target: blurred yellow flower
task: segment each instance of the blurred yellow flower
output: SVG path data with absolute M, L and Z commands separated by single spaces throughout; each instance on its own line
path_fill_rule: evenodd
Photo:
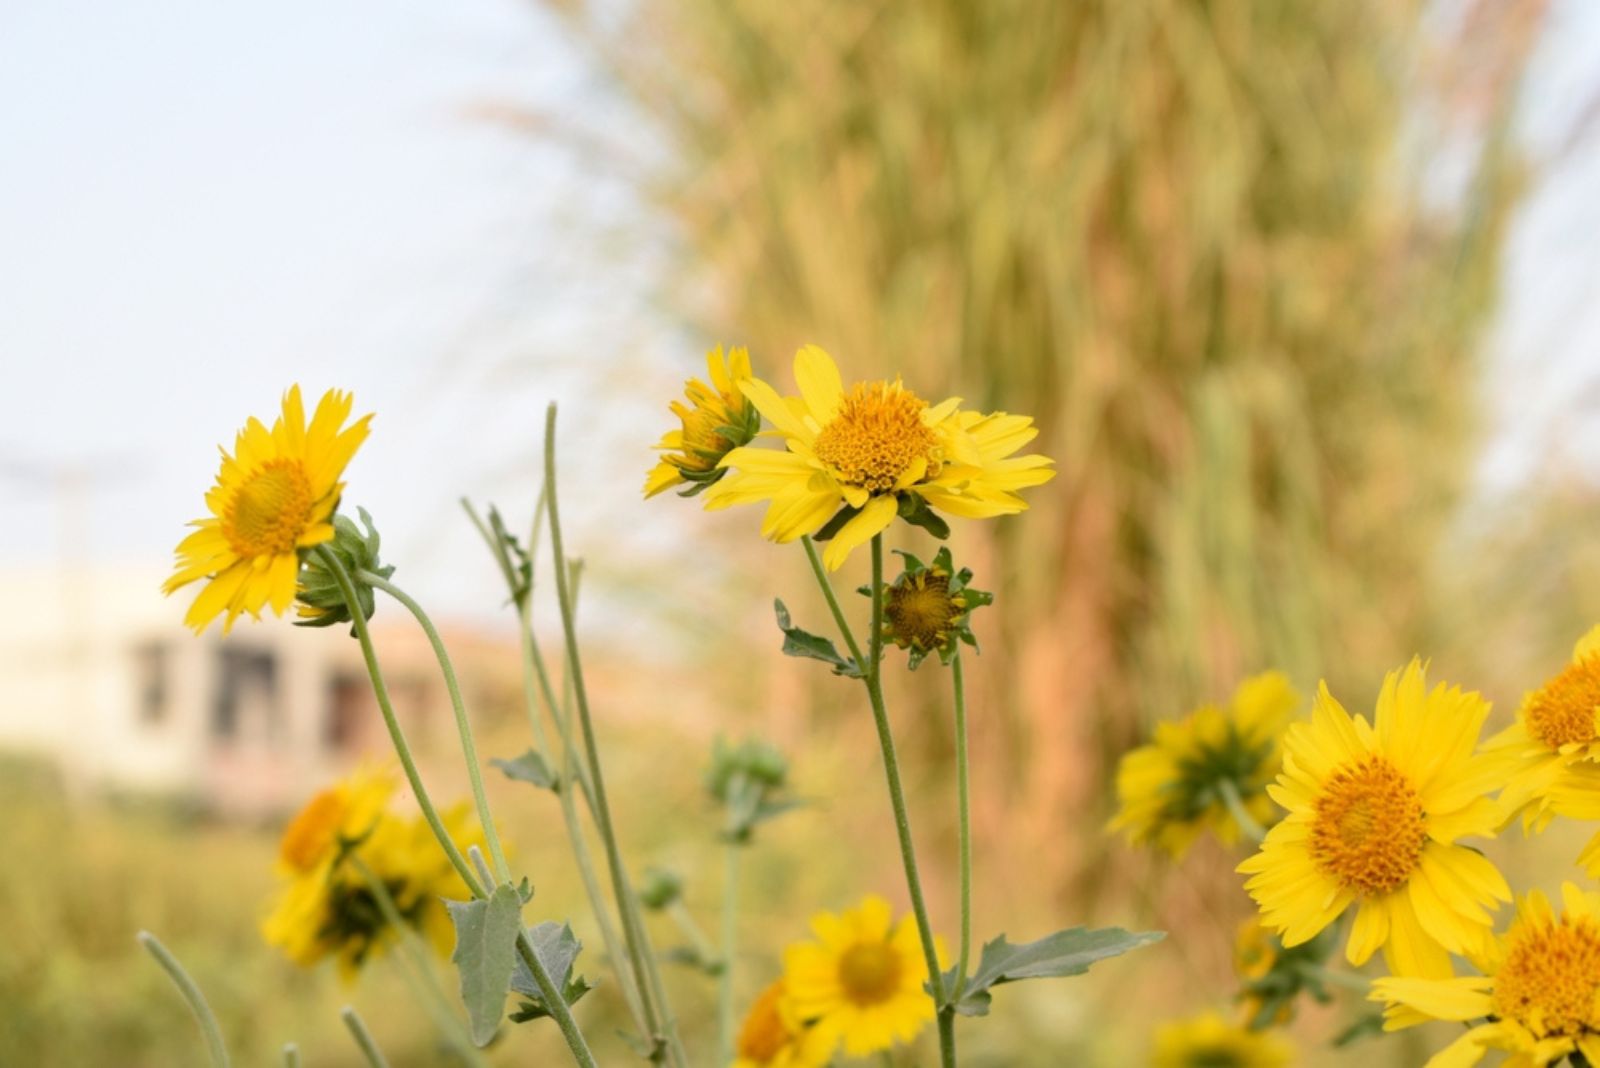
M 423 936 L 440 954 L 448 954 L 454 941 L 452 926 L 440 897 L 465 898 L 469 893 L 421 817 L 406 820 L 385 811 L 394 783 L 386 774 L 363 771 L 316 795 L 289 824 L 280 846 L 280 865 L 287 882 L 261 928 L 266 943 L 280 947 L 296 963 L 309 968 L 329 956 L 336 957 L 342 977 L 352 979 L 367 960 L 399 935 L 389 924 L 369 882 L 367 872 L 385 888 L 403 922 Z M 442 816 L 448 832 L 463 850 L 478 841 L 478 829 L 467 805 L 459 805 Z
M 831 1059 L 837 1041 L 814 1027 L 808 1027 L 799 1020 L 787 995 L 784 982 L 780 979 L 767 987 L 755 1000 L 737 1036 L 733 1068 L 823 1068 Z
M 301 551 L 334 538 L 331 519 L 343 488 L 340 476 L 368 432 L 369 415 L 344 428 L 354 400 L 349 394 L 331 390 L 323 396 L 308 427 L 298 385 L 284 395 L 281 414 L 270 430 L 253 416 L 237 435 L 232 456 L 224 451 L 215 486 L 205 495 L 209 516 L 191 523 L 196 529 L 177 545 L 175 571 L 162 587 L 166 595 L 201 578 L 207 582 L 186 613 L 185 623 L 197 632 L 225 612 L 224 634 L 242 612 L 256 618 L 267 605 L 280 617 L 295 599 Z
M 1520 812 L 1525 830 L 1542 830 L 1555 815 L 1588 820 L 1600 819 L 1600 629 L 1598 625 L 1577 641 L 1570 663 L 1524 698 L 1513 724 L 1489 740 L 1484 747 L 1502 764 L 1505 786 L 1500 799 L 1510 819 Z M 1595 835 L 1578 859 L 1591 877 L 1600 877 L 1600 836 Z
M 1577 1051 L 1591 1064 L 1600 1064 L 1600 895 L 1567 883 L 1562 886 L 1563 911 L 1558 915 L 1545 895 L 1535 890 L 1522 899 L 1510 928 L 1492 946 L 1481 962 L 1485 975 L 1431 979 L 1407 977 L 1377 979 L 1371 999 L 1387 1003 L 1385 1028 L 1390 1031 L 1433 1020 L 1467 1023 L 1485 1018 L 1428 1061 L 1428 1068 L 1465 1068 L 1478 1062 L 1491 1048 L 1511 1053 L 1506 1068 L 1544 1068 Z
M 786 449 L 736 448 L 719 462 L 735 472 L 707 493 L 707 509 L 768 500 L 762 534 L 782 543 L 815 533 L 837 517 L 842 519 L 823 553 L 826 567 L 837 570 L 853 549 L 887 528 L 898 514 L 914 515 L 927 508 L 971 519 L 1019 513 L 1028 506 L 1015 491 L 1047 482 L 1054 476 L 1052 461 L 1040 455 L 1012 456 L 1037 434 L 1030 418 L 1000 413 L 961 412 L 956 397 L 931 407 L 897 380 L 858 383 L 846 390 L 833 358 L 816 346 L 805 346 L 794 357 L 794 374 L 801 396 L 784 398 L 758 377 L 746 381 L 741 388 L 783 441 Z
M 820 913 L 810 921 L 815 940 L 791 945 L 784 954 L 785 981 L 796 1017 L 812 1025 L 828 1040 L 841 1042 L 846 1056 L 858 1057 L 912 1041 L 935 1016 L 933 1004 L 923 988 L 929 977 L 916 925 L 908 915 L 895 922 L 888 901 L 869 895 L 858 908 L 840 914 Z
M 1484 795 L 1497 787 L 1495 763 L 1474 752 L 1489 705 L 1479 695 L 1440 685 L 1427 692 L 1424 666 L 1414 659 L 1406 669 L 1388 674 L 1376 705 L 1375 726 L 1346 712 L 1322 685 L 1314 705 L 1311 723 L 1294 723 L 1285 739 L 1284 770 L 1269 792 L 1289 813 L 1268 834 L 1259 852 L 1239 866 L 1266 925 L 1279 932 L 1286 948 L 1308 941 L 1354 904 L 1357 911 L 1345 953 L 1351 964 L 1362 965 L 1381 947 L 1393 973 L 1431 977 L 1450 975 L 1449 953 L 1478 954 L 1491 942 L 1491 910 L 1511 896 L 1504 878 L 1488 859 L 1455 841 L 1466 835 L 1491 836 L 1501 821 L 1501 807 Z
M 690 484 L 685 496 L 693 496 L 722 478 L 726 472 L 718 463 L 734 448 L 748 444 L 760 430 L 760 414 L 741 391 L 741 385 L 751 379 L 751 366 L 746 348 L 732 348 L 725 357 L 720 346 L 706 354 L 710 386 L 698 379 L 690 379 L 684 387 L 689 406 L 675 400 L 669 406 L 680 422 L 680 428 L 668 431 L 654 447 L 664 455 L 647 476 L 644 492 L 646 499 L 677 485 Z
M 1215 1012 L 1208 1012 L 1190 1019 L 1165 1023 L 1157 1032 L 1151 1063 L 1152 1068 L 1285 1068 L 1293 1061 L 1293 1050 L 1284 1040 L 1272 1034 L 1252 1032 L 1241 1026 L 1228 1022 Z
M 1259 824 L 1271 825 L 1277 812 L 1265 790 L 1281 767 L 1279 738 L 1302 699 L 1284 675 L 1269 671 L 1242 681 L 1226 707 L 1204 706 L 1183 719 L 1157 724 L 1153 741 L 1124 755 L 1117 773 L 1117 791 L 1121 808 L 1108 827 L 1125 833 L 1132 844 L 1154 844 L 1178 858 L 1208 829 L 1229 846 L 1239 841 L 1242 831 L 1222 792 L 1231 787 L 1247 814 Z

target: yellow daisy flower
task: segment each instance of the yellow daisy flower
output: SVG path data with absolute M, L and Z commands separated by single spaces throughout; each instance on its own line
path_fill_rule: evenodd
M 732 348 L 725 357 L 720 346 L 706 354 L 710 386 L 698 379 L 690 379 L 684 387 L 689 406 L 675 400 L 670 406 L 682 426 L 666 433 L 654 447 L 665 454 L 647 476 L 643 496 L 650 498 L 676 485 L 690 484 L 683 496 L 694 496 L 727 474 L 718 464 L 734 448 L 748 444 L 760 430 L 760 414 L 741 392 L 742 385 L 753 378 L 747 348 Z
M 1349 715 L 1322 685 L 1310 721 L 1291 726 L 1285 739 L 1284 770 L 1268 792 L 1288 813 L 1268 834 L 1259 852 L 1238 866 L 1267 926 L 1280 932 L 1285 947 L 1307 942 L 1351 906 L 1358 908 L 1345 953 L 1351 964 L 1362 965 L 1381 947 L 1392 973 L 1432 977 L 1450 974 L 1449 953 L 1480 953 L 1490 941 L 1491 909 L 1511 896 L 1503 876 L 1481 853 L 1455 843 L 1467 835 L 1491 836 L 1501 821 L 1501 807 L 1484 795 L 1497 787 L 1495 762 L 1473 753 L 1489 706 L 1479 695 L 1440 685 L 1427 691 L 1424 666 L 1415 658 L 1406 669 L 1388 674 L 1376 704 L 1375 725 Z
M 784 955 L 785 981 L 797 1019 L 810 1023 L 827 1039 L 841 1041 L 846 1055 L 856 1057 L 891 1048 L 896 1042 L 909 1043 L 935 1018 L 933 1003 L 923 988 L 929 977 L 916 925 L 908 915 L 895 922 L 889 902 L 877 896 L 867 896 L 858 908 L 840 914 L 820 913 L 810 921 L 815 940 L 790 946 Z
M 1274 821 L 1277 812 L 1265 790 L 1281 767 L 1279 738 L 1302 698 L 1282 673 L 1268 672 L 1248 678 L 1237 687 L 1227 707 L 1204 706 L 1181 720 L 1159 723 L 1152 742 L 1126 753 L 1119 766 L 1116 786 L 1121 807 L 1108 829 L 1125 832 L 1132 844 L 1154 844 L 1175 857 L 1181 857 L 1200 835 L 1209 829 L 1227 846 L 1239 842 L 1242 831 L 1222 793 L 1230 783 L 1245 811 L 1260 825 Z
M 733 1068 L 821 1068 L 831 1060 L 836 1041 L 814 1027 L 808 1027 L 799 1020 L 787 995 L 784 981 L 780 979 L 767 987 L 755 1000 L 736 1039 Z
M 216 485 L 205 495 L 210 516 L 191 523 L 196 529 L 176 546 L 176 570 L 162 587 L 166 595 L 198 579 L 208 580 L 186 614 L 185 623 L 199 632 L 225 611 L 224 634 L 242 612 L 257 618 L 264 606 L 281 616 L 295 599 L 301 551 L 334 538 L 331 518 L 343 488 L 340 476 L 368 432 L 369 415 L 344 428 L 354 400 L 349 394 L 331 390 L 322 397 L 308 427 L 298 385 L 284 395 L 281 414 L 270 430 L 253 416 L 237 436 L 232 456 L 224 450 Z
M 932 407 L 896 380 L 858 383 L 846 390 L 833 358 L 816 346 L 806 346 L 795 355 L 794 374 L 801 396 L 784 398 L 758 377 L 742 383 L 741 388 L 787 446 L 783 451 L 751 447 L 734 448 L 718 464 L 735 472 L 708 492 L 706 506 L 713 509 L 744 503 L 770 501 L 761 532 L 780 543 L 815 533 L 840 518 L 823 557 L 828 569 L 838 569 L 851 551 L 888 527 L 897 515 L 924 516 L 927 508 L 971 519 L 1019 513 L 1028 506 L 1015 491 L 1047 482 L 1054 474 L 1051 460 L 1040 455 L 1012 456 L 1038 433 L 1029 418 L 1001 413 L 962 412 L 955 397 Z
M 1167 1022 L 1158 1030 L 1150 1064 L 1154 1068 L 1287 1068 L 1293 1061 L 1293 1050 L 1283 1039 L 1271 1034 L 1254 1032 L 1227 1021 L 1216 1012 L 1208 1012 L 1187 1020 Z
M 1509 818 L 1520 812 L 1526 831 L 1542 830 L 1556 814 L 1577 819 L 1600 819 L 1600 625 L 1578 640 L 1569 664 L 1524 698 L 1513 724 L 1486 742 L 1485 749 L 1503 763 L 1505 788 L 1500 798 Z M 1595 835 L 1578 860 L 1592 877 L 1600 877 L 1600 834 Z
M 343 780 L 317 793 L 289 823 L 280 841 L 279 858 L 285 872 L 292 875 L 312 872 L 337 856 L 342 850 L 367 837 L 382 818 L 395 789 L 393 774 L 363 766 Z
M 1408 977 L 1378 979 L 1370 998 L 1387 1003 L 1385 1028 L 1393 1030 L 1436 1019 L 1464 1023 L 1484 1019 L 1427 1062 L 1427 1068 L 1466 1068 L 1477 1063 L 1491 1049 L 1509 1052 L 1505 1068 L 1544 1068 L 1578 1051 L 1591 1064 L 1600 1064 L 1600 895 L 1567 883 L 1562 886 L 1563 911 L 1558 915 L 1545 895 L 1535 890 L 1522 900 L 1509 930 L 1494 943 L 1482 964 L 1486 975 L 1435 979 Z

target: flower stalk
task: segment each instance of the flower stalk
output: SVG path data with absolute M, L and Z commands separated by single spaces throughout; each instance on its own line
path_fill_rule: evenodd
M 229 1058 L 216 1017 L 198 986 L 176 958 L 151 932 L 141 930 L 136 937 L 139 942 L 168 975 L 193 1012 L 205 1039 L 211 1062 L 215 1068 L 228 1068 Z

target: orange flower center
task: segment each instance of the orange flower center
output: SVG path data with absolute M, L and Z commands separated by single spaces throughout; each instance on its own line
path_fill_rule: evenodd
M 928 475 L 936 474 L 939 464 L 938 440 L 933 430 L 921 421 L 927 404 L 899 383 L 878 382 L 858 384 L 842 399 L 838 412 L 820 432 L 813 446 L 816 454 L 844 484 L 878 494 L 894 491 L 903 476 L 920 460 L 926 462 Z
M 314 503 L 310 481 L 302 463 L 294 459 L 278 459 L 267 462 L 240 485 L 225 510 L 222 522 L 223 531 L 236 553 L 243 557 L 277 556 L 294 552 L 298 541 L 308 525 Z
M 1564 915 L 1559 922 L 1535 921 L 1526 923 L 1511 936 L 1505 960 L 1494 978 L 1492 994 L 1495 1016 L 1517 1020 L 1538 1038 L 1574 1036 L 1586 1032 L 1600 1032 L 1600 929 L 1592 920 Z
M 784 987 L 781 981 L 770 985 L 756 998 L 737 1038 L 737 1052 L 739 1056 L 763 1065 L 769 1063 L 789 1044 L 792 1036 L 779 1009 Z
M 888 942 L 867 942 L 854 945 L 841 956 L 838 969 L 839 980 L 849 1000 L 859 1006 L 872 1006 L 888 1000 L 899 990 L 902 966 L 899 956 Z
M 1553 749 L 1569 744 L 1596 741 L 1595 721 L 1596 709 L 1600 707 L 1600 656 L 1592 656 L 1575 661 L 1546 683 L 1530 697 L 1524 713 L 1527 729 L 1538 740 Z
M 347 811 L 345 800 L 336 789 L 326 789 L 315 795 L 296 816 L 285 830 L 280 846 L 280 855 L 287 864 L 299 872 L 311 871 L 326 856 L 332 847 Z
M 1386 893 L 1404 884 L 1416 868 L 1426 838 L 1425 815 L 1414 786 L 1385 757 L 1375 754 L 1338 770 L 1327 780 L 1316 802 L 1309 846 L 1314 863 L 1325 873 L 1349 889 L 1366 894 Z

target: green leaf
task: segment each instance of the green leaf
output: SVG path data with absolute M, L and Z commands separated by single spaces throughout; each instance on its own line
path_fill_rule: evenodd
M 947 539 L 951 532 L 948 523 L 941 517 L 934 513 L 925 500 L 914 493 L 906 493 L 898 499 L 897 514 L 908 524 L 922 528 L 934 537 L 941 540 Z
M 1343 1030 L 1330 1043 L 1337 1048 L 1346 1046 L 1366 1038 L 1378 1036 L 1383 1033 L 1384 1015 L 1380 1012 L 1364 1014 Z
M 793 657 L 816 659 L 832 667 L 835 674 L 852 678 L 864 677 L 863 669 L 852 659 L 846 658 L 839 653 L 831 640 L 810 633 L 792 625 L 789 613 L 783 601 L 779 599 L 774 601 L 775 613 L 778 625 L 786 638 L 781 653 Z
M 554 792 L 559 790 L 559 777 L 549 768 L 541 755 L 531 749 L 518 757 L 511 760 L 495 758 L 490 760 L 491 765 L 498 767 L 509 779 L 528 783 L 536 787 Z
M 489 898 L 465 902 L 445 901 L 458 935 L 452 959 L 459 969 L 462 999 L 468 1011 L 472 1040 L 482 1048 L 492 1039 L 504 1014 L 506 996 L 516 958 L 515 942 L 520 930 L 522 901 L 517 889 L 508 883 L 497 887 Z
M 571 1005 L 593 989 L 595 984 L 583 977 L 573 975 L 574 963 L 583 946 L 567 924 L 547 921 L 528 929 L 529 940 L 538 959 L 567 1004 Z M 549 1007 L 529 967 L 518 954 L 510 979 L 510 989 L 526 998 L 510 1018 L 515 1022 L 525 1022 L 549 1015 Z
M 1165 932 L 1129 932 L 1119 928 L 1091 929 L 1076 927 L 1056 932 L 1034 942 L 1012 945 L 1002 935 L 984 945 L 976 971 L 964 988 L 960 1000 L 953 1005 L 957 1013 L 968 1016 L 982 1016 L 988 1013 L 991 988 L 1005 983 L 1029 979 L 1076 976 L 1085 973 L 1093 963 L 1163 939 Z M 958 978 L 953 970 L 945 975 L 946 988 L 952 988 Z
M 820 542 L 831 540 L 847 522 L 858 514 L 861 510 L 851 506 L 845 505 L 818 530 L 812 535 L 813 541 Z

